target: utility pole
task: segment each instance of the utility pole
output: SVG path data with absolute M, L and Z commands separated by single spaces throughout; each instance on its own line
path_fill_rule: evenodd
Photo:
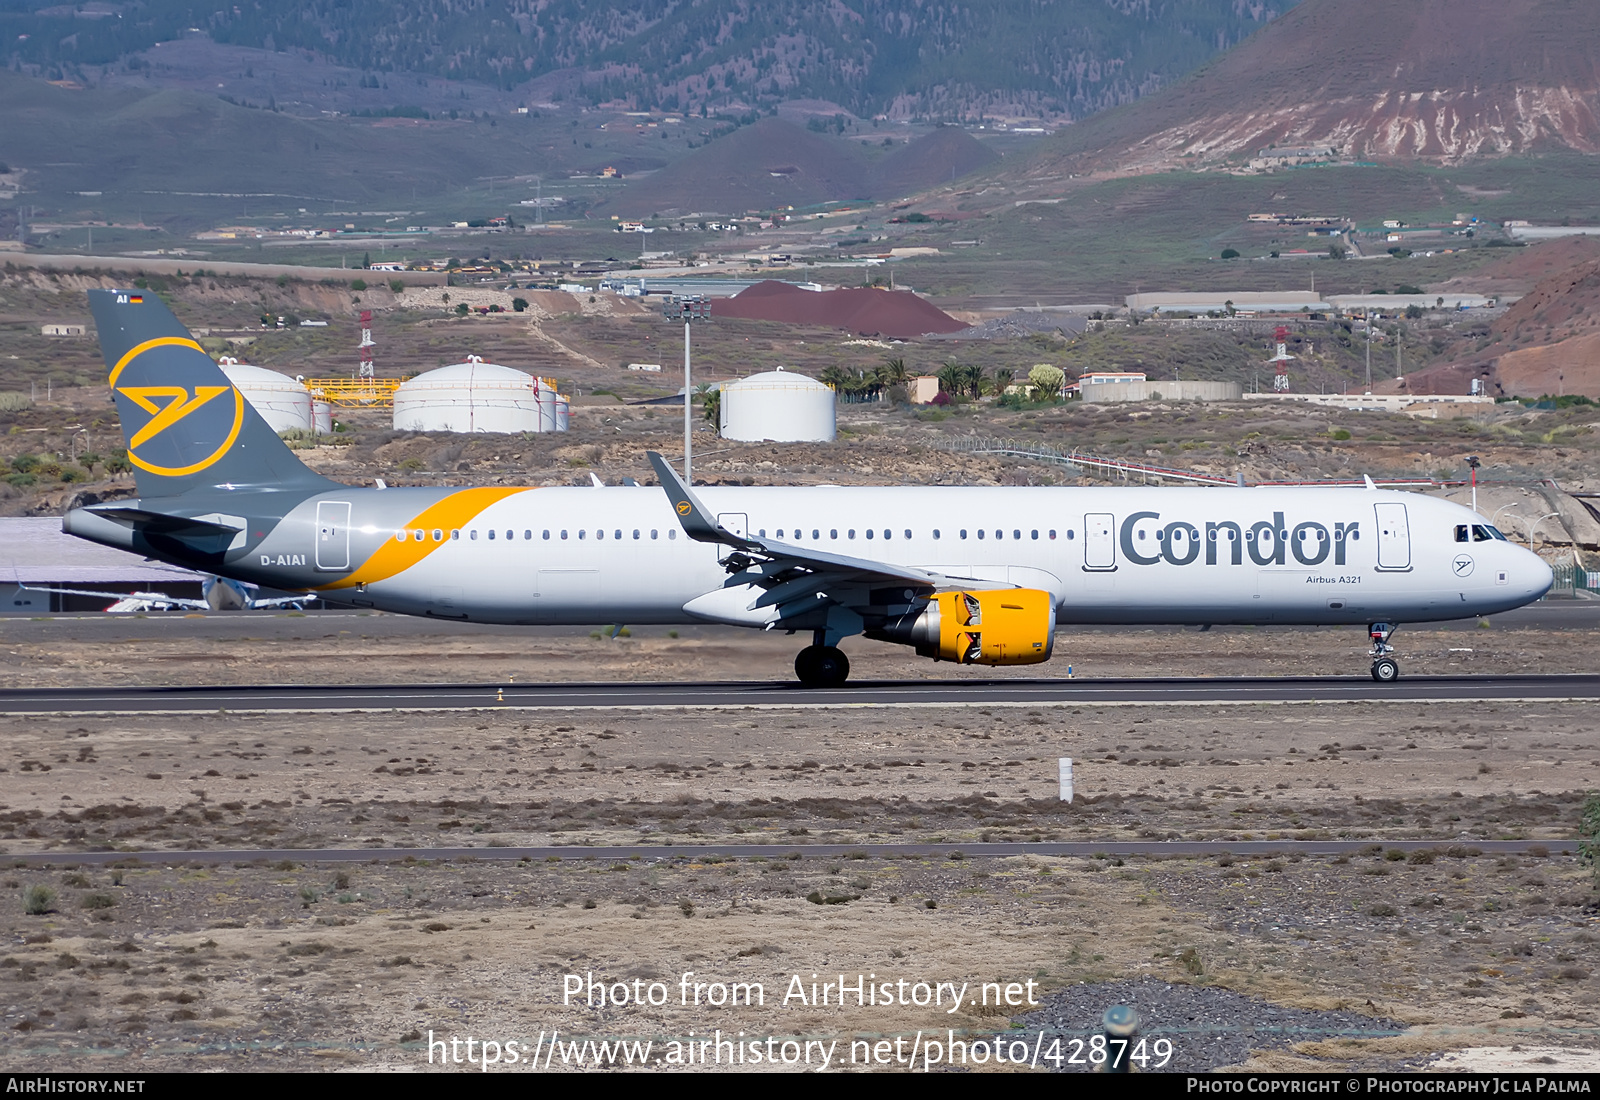
M 1470 470 L 1472 498 L 1472 509 L 1475 514 L 1479 514 L 1477 499 L 1477 472 L 1480 466 L 1479 456 L 1471 455 L 1466 459 Z
M 663 316 L 669 320 L 682 320 L 684 327 L 684 477 L 686 484 L 692 485 L 692 418 L 691 323 L 710 319 L 710 302 L 704 295 L 682 297 L 674 296 L 666 298 L 663 307 Z
M 1370 309 L 1365 312 L 1366 336 L 1366 392 L 1370 394 L 1372 390 L 1371 347 L 1372 349 L 1371 313 Z

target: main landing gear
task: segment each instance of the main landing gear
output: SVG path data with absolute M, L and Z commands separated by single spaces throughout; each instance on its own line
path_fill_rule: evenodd
M 1372 648 L 1370 654 L 1374 660 L 1371 666 L 1371 675 L 1375 682 L 1390 683 L 1399 679 L 1400 671 L 1398 662 L 1393 658 L 1394 648 L 1387 642 L 1399 624 L 1381 623 L 1372 623 L 1369 628 L 1369 633 L 1372 640 Z
M 818 644 L 814 644 L 800 651 L 795 660 L 795 671 L 802 684 L 813 687 L 830 687 L 842 685 L 847 679 L 849 672 L 849 661 L 845 654 L 836 647 Z

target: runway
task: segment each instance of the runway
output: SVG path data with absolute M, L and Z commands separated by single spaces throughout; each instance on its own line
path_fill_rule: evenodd
M 1353 855 L 1375 848 L 1445 852 L 1458 847 L 1463 855 L 1573 854 L 1577 849 L 1577 840 L 1366 840 L 1190 841 L 991 842 L 987 843 L 743 844 L 395 848 L 323 849 L 227 849 L 5 853 L 6 859 L 34 864 L 155 864 L 248 862 L 252 861 L 349 862 L 428 860 L 546 861 L 551 860 L 683 860 L 694 861 L 752 858 L 780 859 L 931 858 L 950 860 L 1034 856 L 1097 858 L 1144 857 L 1167 858 L 1213 858 L 1226 853 L 1238 857 Z
M 1586 702 L 1600 699 L 1600 674 L 1496 677 L 1414 677 L 1383 686 L 1363 677 L 1133 679 L 1044 679 L 888 681 L 863 680 L 832 689 L 808 689 L 795 682 L 660 683 L 656 682 L 415 685 L 250 685 L 236 686 L 35 688 L 0 690 L 0 714 L 118 714 L 223 711 L 242 713 L 289 712 L 455 711 L 495 709 L 544 710 L 907 707 L 1265 705 L 1399 702 Z

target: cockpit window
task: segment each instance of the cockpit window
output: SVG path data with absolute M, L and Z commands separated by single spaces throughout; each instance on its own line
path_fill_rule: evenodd
M 1495 527 L 1488 525 L 1472 525 L 1473 542 L 1491 541 L 1507 541 L 1505 536 Z
M 1468 532 L 1468 525 L 1456 525 L 1454 529 L 1454 541 L 1460 543 L 1464 543 L 1469 541 Z

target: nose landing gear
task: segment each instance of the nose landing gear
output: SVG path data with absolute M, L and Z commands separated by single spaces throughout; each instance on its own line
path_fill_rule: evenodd
M 1390 683 L 1399 679 L 1400 671 L 1398 662 L 1391 655 L 1395 652 L 1388 640 L 1399 624 L 1381 623 L 1372 623 L 1368 629 L 1372 642 L 1370 654 L 1373 659 L 1371 667 L 1371 675 L 1375 682 Z

